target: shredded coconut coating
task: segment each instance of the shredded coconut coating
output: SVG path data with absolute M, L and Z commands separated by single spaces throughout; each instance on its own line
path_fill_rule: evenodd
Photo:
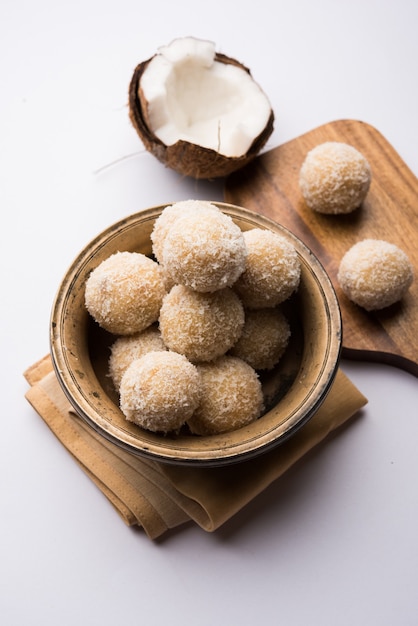
M 152 351 L 165 351 L 167 349 L 162 339 L 161 334 L 157 325 L 153 324 L 142 332 L 131 335 L 118 337 L 111 346 L 111 353 L 109 359 L 109 373 L 116 390 L 119 392 L 121 380 L 124 373 L 131 363 L 145 354 Z
M 120 388 L 120 407 L 127 420 L 132 422 L 150 431 L 166 433 L 177 430 L 189 419 L 199 404 L 201 395 L 200 377 L 196 367 L 192 364 L 182 355 L 171 352 L 156 351 L 147 353 L 140 358 L 132 362 L 123 375 Z
M 167 235 L 176 220 L 187 212 L 191 212 L 195 214 L 209 210 L 219 211 L 217 207 L 211 203 L 206 201 L 192 200 L 187 200 L 175 203 L 164 208 L 154 224 L 153 230 L 151 234 L 152 248 L 153 253 L 157 260 L 162 264 L 162 251 L 164 242 Z
M 300 170 L 299 183 L 302 194 L 308 207 L 317 212 L 327 214 L 348 214 L 360 206 L 367 194 L 371 181 L 371 171 L 369 163 L 361 153 L 352 146 L 341 142 L 326 142 L 317 146 L 308 152 Z
M 259 418 L 264 409 L 261 384 L 255 371 L 252 367 L 237 357 L 229 356 L 224 356 L 211 363 L 198 365 L 197 368 L 200 375 L 202 392 L 200 404 L 188 422 L 191 432 L 196 435 L 213 435 L 235 430 L 250 423 Z
M 86 283 L 85 294 L 85 302 L 87 310 L 100 326 L 112 333 L 118 335 L 125 335 L 139 332 L 158 320 L 159 312 L 163 298 L 166 292 L 163 281 L 162 272 L 158 264 L 141 253 L 129 252 L 117 252 L 100 263 L 91 273 Z
M 400 300 L 406 293 L 413 280 L 413 268 L 409 259 L 405 252 L 395 245 L 386 241 L 373 239 L 364 239 L 351 247 L 341 260 L 337 278 L 344 293 L 351 301 L 369 311 L 382 309 L 391 305 Z
M 176 285 L 165 297 L 161 308 L 159 322 L 161 334 L 165 344 L 169 349 L 182 354 L 194 363 L 210 361 L 226 353 L 237 341 L 241 333 L 244 323 L 244 310 L 241 302 L 236 294 L 229 288 L 211 293 L 202 293 L 196 292 L 182 285 Z
M 289 322 L 281 310 L 276 308 L 268 308 L 270 309 L 250 310 L 245 311 L 245 322 L 241 336 L 229 353 L 240 358 L 249 364 L 256 370 L 269 370 L 273 368 L 278 364 L 288 345 L 291 333 Z
M 231 286 L 245 269 L 246 250 L 245 241 L 241 230 L 230 217 L 219 210 L 208 210 L 197 212 L 188 211 L 174 221 L 164 240 L 162 256 L 162 265 L 175 284 L 182 284 L 200 292 L 212 292 Z
M 293 245 L 280 235 L 268 230 L 255 228 L 243 233 L 247 249 L 246 268 L 234 285 L 234 289 L 240 297 L 245 307 L 249 309 L 257 309 L 274 307 L 288 299 L 299 287 L 301 269 L 298 255 Z

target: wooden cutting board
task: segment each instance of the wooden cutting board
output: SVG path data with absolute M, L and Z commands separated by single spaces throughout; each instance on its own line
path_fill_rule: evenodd
M 341 120 L 321 126 L 256 158 L 250 165 L 228 177 L 225 184 L 225 200 L 267 216 L 291 230 L 312 250 L 327 270 L 336 290 L 341 306 L 343 322 L 343 357 L 389 363 L 418 376 L 418 181 L 385 138 L 374 128 L 362 122 L 350 120 Z M 326 141 L 341 141 L 356 147 L 369 161 L 372 171 L 372 181 L 369 192 L 362 206 L 350 215 L 323 215 L 312 212 L 305 204 L 298 185 L 299 171 L 307 152 L 317 145 Z M 339 287 L 336 277 L 341 258 L 352 245 L 365 238 L 382 239 L 396 244 L 407 253 L 414 267 L 415 279 L 407 295 L 401 302 L 379 312 L 369 313 L 349 301 Z

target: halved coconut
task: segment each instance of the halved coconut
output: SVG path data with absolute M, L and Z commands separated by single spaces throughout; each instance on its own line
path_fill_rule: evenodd
M 132 77 L 129 90 L 129 108 L 130 118 L 147 150 L 167 166 L 186 176 L 208 179 L 225 176 L 245 165 L 254 158 L 265 144 L 273 129 L 274 115 L 267 97 L 252 77 L 249 69 L 236 60 L 216 52 L 212 42 L 185 36 L 159 49 L 157 54 L 137 66 Z

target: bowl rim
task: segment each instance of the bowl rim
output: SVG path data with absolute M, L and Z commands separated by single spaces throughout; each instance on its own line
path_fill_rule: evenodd
M 213 201 L 212 203 L 230 216 L 241 221 L 248 221 L 252 227 L 263 227 L 282 234 L 294 243 L 301 261 L 314 279 L 321 294 L 325 308 L 327 332 L 327 347 L 314 385 L 306 394 L 305 399 L 310 398 L 309 410 L 304 410 L 302 402 L 296 406 L 285 421 L 252 438 L 250 434 L 241 441 L 231 442 L 229 433 L 201 438 L 190 438 L 199 441 L 205 440 L 205 446 L 183 447 L 174 441 L 158 435 L 152 442 L 147 436 L 144 440 L 119 429 L 101 415 L 97 407 L 95 394 L 86 392 L 83 383 L 84 374 L 77 371 L 71 364 L 72 357 L 63 342 L 67 308 L 73 289 L 92 257 L 113 238 L 118 237 L 127 229 L 134 227 L 136 223 L 155 219 L 169 203 L 136 212 L 113 223 L 88 242 L 71 263 L 60 284 L 53 302 L 50 319 L 50 349 L 54 370 L 61 387 L 76 415 L 80 417 L 100 435 L 117 446 L 137 456 L 165 463 L 180 465 L 219 466 L 247 460 L 268 451 L 284 442 L 312 418 L 326 398 L 337 373 L 342 347 L 342 324 L 341 311 L 336 293 L 328 274 L 319 260 L 307 246 L 294 234 L 276 221 L 242 207 L 224 202 Z

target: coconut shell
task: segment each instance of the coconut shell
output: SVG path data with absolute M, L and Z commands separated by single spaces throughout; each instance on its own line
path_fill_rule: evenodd
M 257 155 L 266 143 L 273 130 L 274 120 L 274 114 L 272 110 L 269 119 L 264 129 L 255 139 L 246 154 L 238 157 L 227 157 L 214 150 L 181 140 L 170 146 L 166 146 L 152 131 L 148 126 L 146 101 L 141 96 L 140 82 L 142 75 L 153 57 L 138 64 L 134 71 L 129 88 L 129 116 L 131 121 L 146 149 L 165 165 L 183 175 L 199 179 L 208 179 L 224 177 L 246 165 Z M 251 75 L 250 70 L 238 61 L 220 53 L 215 53 L 215 61 L 234 65 L 242 69 Z

